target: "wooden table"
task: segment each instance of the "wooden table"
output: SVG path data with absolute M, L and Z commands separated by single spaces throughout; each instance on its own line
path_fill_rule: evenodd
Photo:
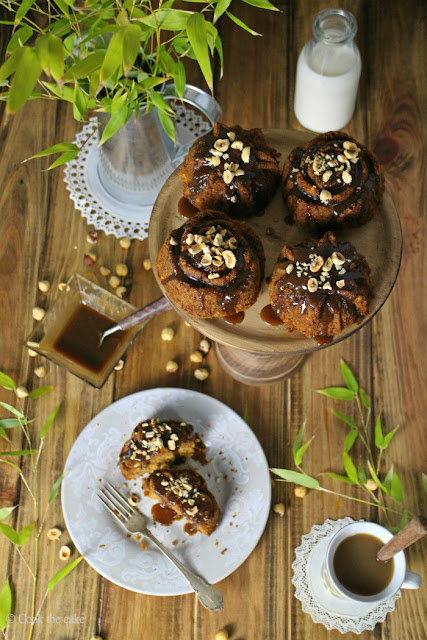
M 402 221 L 404 240 L 403 266 L 391 297 L 371 324 L 343 343 L 313 354 L 289 381 L 265 388 L 247 388 L 223 374 L 211 353 L 208 360 L 211 377 L 201 384 L 193 377 L 189 354 L 198 346 L 199 336 L 172 312 L 153 320 L 143 331 L 127 355 L 124 369 L 114 374 L 99 392 L 49 363 L 46 382 L 56 389 L 38 403 L 36 428 L 58 402 L 62 402 L 59 416 L 48 437 L 41 470 L 41 488 L 45 500 L 54 480 L 60 475 L 72 444 L 89 419 L 113 401 L 137 390 L 160 386 L 179 386 L 200 390 L 223 401 L 248 420 L 262 444 L 272 467 L 292 467 L 291 443 L 305 418 L 308 432 L 317 434 L 306 458 L 306 471 L 342 470 L 341 449 L 344 428 L 330 412 L 331 402 L 313 392 L 317 388 L 340 383 L 339 364 L 341 357 L 351 364 L 389 428 L 399 422 L 402 428 L 384 455 L 383 470 L 394 462 L 404 484 L 407 505 L 415 512 L 427 512 L 420 474 L 426 470 L 426 418 L 427 400 L 425 367 L 427 302 L 424 137 L 426 120 L 425 47 L 425 4 L 420 0 L 342 3 L 357 16 L 363 68 L 356 115 L 347 128 L 350 134 L 376 148 Z M 81 624 L 36 624 L 34 639 L 87 640 L 95 633 L 116 640 L 209 640 L 225 625 L 234 640 L 274 640 L 337 639 L 343 636 L 313 623 L 293 595 L 291 564 L 302 534 L 326 519 L 346 516 L 376 518 L 376 513 L 363 505 L 311 491 L 303 501 L 295 497 L 292 486 L 275 482 L 272 501 L 286 503 L 286 517 L 271 515 L 262 539 L 248 560 L 219 586 L 224 593 L 225 607 L 221 614 L 204 611 L 193 595 L 170 598 L 152 597 L 131 593 L 101 578 L 84 562 L 47 597 L 43 615 L 84 617 Z M 40 172 L 48 163 L 41 161 L 20 164 L 22 160 L 60 140 L 72 140 L 79 128 L 66 105 L 33 102 L 7 123 L 2 117 L 0 169 L 1 196 L 0 217 L 0 337 L 1 369 L 31 389 L 40 384 L 33 371 L 43 360 L 29 358 L 22 342 L 34 326 L 30 311 L 37 304 L 47 308 L 56 292 L 56 285 L 74 272 L 84 273 L 83 254 L 88 251 L 86 222 L 75 211 L 64 186 L 62 170 Z M 310 36 L 311 19 L 326 3 L 308 0 L 279 2 L 281 13 L 265 12 L 241 4 L 237 14 L 265 36 L 255 39 L 230 24 L 221 26 L 226 64 L 224 78 L 216 84 L 216 95 L 223 108 L 225 122 L 248 126 L 300 128 L 292 109 L 297 54 Z M 360 637 L 396 640 L 423 640 L 427 637 L 426 576 L 427 547 L 420 543 L 408 551 L 409 568 L 424 575 L 420 592 L 406 592 L 384 624 Z M 15 614 L 29 613 L 32 585 L 22 561 L 2 536 L 0 584 L 11 574 L 16 602 Z M 126 258 L 134 274 L 130 302 L 139 307 L 153 300 L 159 293 L 153 274 L 142 269 L 142 260 L 148 256 L 147 242 L 134 241 Z M 19 529 L 31 520 L 30 504 L 16 471 L 2 465 L 0 480 L 0 506 L 21 504 L 7 521 Z M 57 547 L 42 536 L 39 576 L 42 585 L 61 567 Z M 102 235 L 95 250 L 109 266 L 121 261 L 124 254 L 115 238 Z M 20 640 L 28 634 L 28 625 L 17 622 L 9 627 L 7 639 Z M 64 525 L 59 498 L 48 516 L 47 527 Z M 160 331 L 164 326 L 174 326 L 177 335 L 173 343 L 161 342 Z M 166 360 L 177 358 L 181 367 L 174 377 L 165 372 Z M 39 293 L 36 283 L 43 278 L 55 284 L 48 295 Z M 15 450 L 25 445 L 16 432 L 11 445 Z M 11 401 L 11 393 L 1 390 L 1 400 Z M 1 28 L 3 50 L 7 33 Z M 66 532 L 60 541 L 70 541 Z

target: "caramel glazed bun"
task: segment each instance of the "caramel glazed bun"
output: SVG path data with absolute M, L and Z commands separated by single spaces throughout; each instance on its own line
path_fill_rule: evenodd
M 364 257 L 356 252 L 353 246 L 346 242 L 338 243 L 332 232 L 327 232 L 320 241 L 309 241 L 293 247 L 284 247 L 274 268 L 270 284 L 270 299 L 272 307 L 287 326 L 288 331 L 298 330 L 309 338 L 314 338 L 321 344 L 325 344 L 346 327 L 361 320 L 367 314 L 372 292 L 369 276 L 370 269 Z
M 166 239 L 159 252 L 156 263 L 158 276 L 168 295 L 181 309 L 193 316 L 205 318 L 231 315 L 247 309 L 257 301 L 263 279 L 265 259 L 262 245 L 256 234 L 245 224 L 232 220 L 222 212 L 208 210 L 201 213 L 171 233 Z
M 376 214 L 384 189 L 384 180 L 377 157 L 364 146 L 343 132 L 328 132 L 315 138 L 304 146 L 295 148 L 286 160 L 283 171 L 283 196 L 290 213 L 286 222 L 293 222 L 313 230 L 346 226 L 358 226 L 367 222 Z
M 216 122 L 212 132 L 204 136 L 192 145 L 179 171 L 183 184 L 183 193 L 196 209 L 219 209 L 236 218 L 253 215 L 263 209 L 271 199 L 278 185 L 280 174 L 278 161 L 279 153 L 268 145 L 260 129 L 244 130 L 239 126 L 229 127 Z

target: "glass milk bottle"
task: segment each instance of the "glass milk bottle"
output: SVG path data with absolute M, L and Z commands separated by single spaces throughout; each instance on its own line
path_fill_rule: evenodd
M 340 9 L 327 9 L 317 14 L 313 22 L 312 30 L 313 36 L 301 51 L 297 65 L 294 111 L 299 122 L 308 129 L 319 133 L 344 128 L 353 116 L 361 68 L 360 53 L 354 40 L 357 30 L 356 18 L 350 12 Z

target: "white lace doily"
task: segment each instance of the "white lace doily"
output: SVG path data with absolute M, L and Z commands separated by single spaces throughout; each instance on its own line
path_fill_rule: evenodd
M 112 234 L 119 238 L 125 237 L 142 240 L 147 237 L 152 206 L 125 205 L 107 193 L 99 179 L 97 168 L 98 160 L 98 154 L 97 150 L 98 138 L 96 131 L 98 125 L 96 116 L 92 118 L 76 136 L 74 143 L 79 146 L 85 143 L 77 158 L 67 163 L 64 169 L 64 181 L 77 210 L 98 230 L 103 230 L 107 235 Z M 191 135 L 192 139 L 207 132 L 211 127 L 210 123 L 200 115 L 184 105 L 174 105 L 176 116 L 177 129 L 184 130 L 186 139 Z M 170 165 L 170 174 L 174 167 Z M 188 147 L 192 144 L 190 140 Z
M 323 624 L 328 630 L 335 629 L 342 633 L 351 632 L 359 634 L 366 630 L 373 630 L 376 624 L 384 621 L 388 613 L 394 610 L 396 600 L 402 596 L 400 590 L 389 600 L 376 604 L 351 602 L 334 596 L 325 586 L 322 579 L 322 567 L 329 541 L 336 532 L 348 524 L 355 521 L 347 517 L 335 521 L 328 519 L 321 525 L 314 525 L 310 532 L 302 537 L 302 542 L 295 552 L 296 558 L 292 565 L 294 573 L 292 581 L 295 587 L 295 597 L 301 601 L 303 611 L 310 614 L 314 622 Z

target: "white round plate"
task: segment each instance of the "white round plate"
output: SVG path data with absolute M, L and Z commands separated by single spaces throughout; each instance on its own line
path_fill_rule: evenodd
M 210 537 L 200 533 L 190 536 L 183 531 L 184 519 L 167 526 L 152 523 L 150 527 L 156 536 L 185 563 L 212 584 L 226 578 L 243 563 L 255 547 L 264 530 L 270 509 L 271 485 L 267 461 L 260 444 L 246 422 L 224 404 L 213 398 L 191 390 L 171 388 L 159 388 L 139 392 L 115 402 L 93 418 L 78 437 L 70 453 L 65 468 L 66 474 L 62 486 L 62 505 L 67 528 L 78 550 L 95 570 L 109 580 L 129 590 L 152 595 L 175 595 L 191 593 L 191 588 L 174 566 L 147 540 L 147 549 L 142 550 L 139 543 L 130 538 L 95 496 L 107 480 L 125 493 L 137 492 L 142 497 L 138 507 L 151 519 L 151 508 L 155 501 L 143 496 L 140 479 L 127 482 L 127 488 L 121 487 L 125 481 L 117 465 L 117 458 L 124 443 L 130 436 L 134 427 L 142 420 L 152 417 L 179 419 L 192 424 L 206 445 L 208 464 L 204 466 L 189 460 L 186 466 L 199 469 L 217 500 L 221 511 L 220 524 Z

